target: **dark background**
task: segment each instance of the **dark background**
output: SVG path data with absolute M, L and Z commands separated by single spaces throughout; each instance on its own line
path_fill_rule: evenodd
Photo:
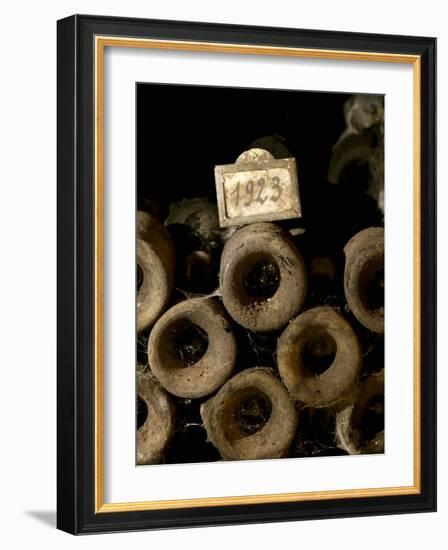
M 351 236 L 364 227 L 382 224 L 375 203 L 365 194 L 368 184 L 368 174 L 363 166 L 351 167 L 352 173 L 346 174 L 341 186 L 327 183 L 327 176 L 331 149 L 344 129 L 343 106 L 350 94 L 180 85 L 150 84 L 139 83 L 137 87 L 137 174 L 138 196 L 151 198 L 161 205 L 163 218 L 171 201 L 189 197 L 207 196 L 216 202 L 214 175 L 214 165 L 234 163 L 239 154 L 248 148 L 252 141 L 263 136 L 277 134 L 283 137 L 297 164 L 303 215 L 301 223 L 313 241 L 313 253 L 326 254 L 343 246 Z

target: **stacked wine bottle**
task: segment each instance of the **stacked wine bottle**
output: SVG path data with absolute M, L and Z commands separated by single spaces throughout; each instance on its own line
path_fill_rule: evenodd
M 165 220 L 158 219 L 152 206 L 137 212 L 137 464 L 148 464 L 379 453 L 384 452 L 384 233 L 383 227 L 369 227 L 355 233 L 338 253 L 343 259 L 342 263 L 328 255 L 315 255 L 307 241 L 307 233 L 279 223 L 256 223 L 236 228 L 220 229 L 215 204 L 208 199 L 196 198 L 173 203 Z

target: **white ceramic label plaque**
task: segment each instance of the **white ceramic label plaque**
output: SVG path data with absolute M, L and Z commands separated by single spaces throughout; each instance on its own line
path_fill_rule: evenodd
M 223 165 L 215 167 L 215 176 L 216 182 L 220 223 L 222 227 L 245 224 L 257 221 L 271 221 L 301 217 L 301 210 L 298 189 L 297 173 L 295 159 L 275 159 L 267 153 L 259 159 L 253 160 L 243 156 L 234 165 Z

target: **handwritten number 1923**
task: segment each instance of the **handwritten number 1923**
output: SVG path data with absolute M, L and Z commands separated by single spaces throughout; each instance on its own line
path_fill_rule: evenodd
M 235 206 L 238 207 L 240 203 L 241 195 L 243 195 L 244 199 L 243 206 L 248 207 L 255 202 L 263 205 L 268 200 L 276 202 L 280 199 L 283 190 L 281 186 L 279 177 L 274 176 L 271 181 L 271 185 L 267 187 L 272 187 L 275 192 L 268 195 L 263 196 L 263 192 L 266 188 L 266 181 L 263 177 L 254 182 L 253 180 L 248 180 L 242 192 L 239 180 L 230 195 L 230 197 L 235 197 Z

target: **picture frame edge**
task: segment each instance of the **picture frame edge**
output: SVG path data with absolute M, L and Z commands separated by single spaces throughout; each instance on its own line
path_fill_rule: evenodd
M 221 525 L 436 511 L 436 177 L 436 38 L 352 33 L 193 22 L 137 19 L 82 15 L 74 15 L 57 22 L 57 94 L 57 181 L 58 236 L 57 247 L 57 330 L 57 525 L 58 529 L 74 534 L 211 525 Z M 252 40 L 283 45 L 294 36 L 296 42 L 302 37 L 305 44 L 323 44 L 327 35 L 333 47 L 338 40 L 341 48 L 344 40 L 349 50 L 362 43 L 368 52 L 381 43 L 386 51 L 400 47 L 403 52 L 419 56 L 421 61 L 421 264 L 420 320 L 421 348 L 421 397 L 421 492 L 411 495 L 269 504 L 254 504 L 207 508 L 104 513 L 95 513 L 95 481 L 93 427 L 95 407 L 94 399 L 93 282 L 94 255 L 93 158 L 93 50 L 89 46 L 94 36 L 103 33 L 105 27 L 127 30 L 128 26 L 167 36 L 200 34 L 201 40 L 215 34 L 218 42 L 227 33 L 237 44 L 243 35 Z

